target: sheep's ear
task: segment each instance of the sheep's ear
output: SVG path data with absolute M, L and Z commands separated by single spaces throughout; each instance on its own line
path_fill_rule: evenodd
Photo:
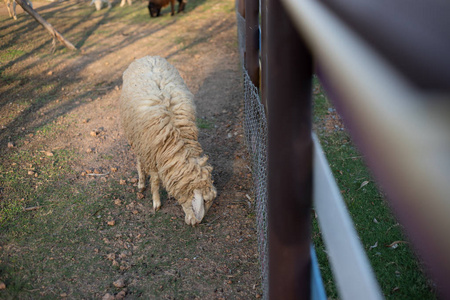
M 205 214 L 204 201 L 202 194 L 199 190 L 194 190 L 194 197 L 192 201 L 192 208 L 196 219 L 200 222 L 203 218 Z

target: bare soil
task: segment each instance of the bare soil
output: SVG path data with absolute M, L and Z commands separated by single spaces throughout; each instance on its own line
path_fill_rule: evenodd
M 35 9 L 80 50 L 74 54 L 57 44 L 55 53 L 51 53 L 51 38 L 45 30 L 18 8 L 18 21 L 10 20 L 5 5 L 0 6 L 0 160 L 3 172 L 0 200 L 4 211 L 9 202 L 18 201 L 22 207 L 39 206 L 37 210 L 18 212 L 1 225 L 0 236 L 0 279 L 7 287 L 0 291 L 0 298 L 41 299 L 99 299 L 108 294 L 117 299 L 243 299 L 261 297 L 251 176 L 245 149 L 242 124 L 242 88 L 233 0 L 193 0 L 188 3 L 186 12 L 172 17 L 164 10 L 164 16 L 150 20 L 145 2 L 138 1 L 122 9 L 116 1 L 111 10 L 96 11 L 87 1 L 33 2 Z M 151 194 L 148 190 L 144 195 L 137 193 L 135 159 L 120 127 L 118 105 L 122 82 L 122 73 L 132 61 L 146 55 L 158 55 L 166 58 L 177 68 L 195 97 L 200 135 L 199 139 L 214 168 L 213 175 L 218 192 L 218 196 L 203 223 L 195 228 L 186 227 L 182 210 L 175 200 L 163 195 L 163 206 L 157 214 L 152 211 Z M 7 176 L 13 173 L 17 173 L 17 180 Z

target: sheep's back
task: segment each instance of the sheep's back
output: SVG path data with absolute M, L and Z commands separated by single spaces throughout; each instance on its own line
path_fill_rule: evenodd
M 157 149 L 161 149 L 163 144 L 173 139 L 173 143 L 178 143 L 198 144 L 197 139 L 198 132 L 195 122 L 195 107 L 193 101 L 193 97 L 176 69 L 163 58 L 146 56 L 133 62 L 123 74 L 123 85 L 120 104 L 122 126 L 130 143 L 140 157 L 151 157 Z

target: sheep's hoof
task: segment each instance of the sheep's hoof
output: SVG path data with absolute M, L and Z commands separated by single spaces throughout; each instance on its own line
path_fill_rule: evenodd
M 200 223 L 193 215 L 186 214 L 185 219 L 185 223 L 188 225 L 192 225 L 190 226 L 194 227 Z
M 153 207 L 153 211 L 154 213 L 160 209 L 161 205 L 162 204 L 155 204 L 154 202 Z
M 146 186 L 143 184 L 138 183 L 138 190 L 141 194 L 142 193 L 146 190 Z

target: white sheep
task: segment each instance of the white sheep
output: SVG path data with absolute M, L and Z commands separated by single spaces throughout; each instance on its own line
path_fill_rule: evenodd
M 90 4 L 90 6 L 93 4 L 95 4 L 95 7 L 97 11 L 101 10 L 103 2 L 104 3 L 106 3 L 108 8 L 110 9 L 112 6 L 110 0 L 92 0 Z
M 122 8 L 125 4 L 126 3 L 131 6 L 132 4 L 132 0 L 121 0 L 120 8 L 121 6 Z
M 123 86 L 120 101 L 121 123 L 127 137 L 137 157 L 137 166 L 139 178 L 138 187 L 142 192 L 145 188 L 147 174 L 149 174 L 154 210 L 158 210 L 161 206 L 159 189 L 161 182 L 170 195 L 176 198 L 181 205 L 185 213 L 185 222 L 189 225 L 195 225 L 201 222 L 216 196 L 216 191 L 211 178 L 212 167 L 208 164 L 198 140 L 198 134 L 193 97 L 176 69 L 163 58 L 146 56 L 131 63 L 123 75 Z
M 16 3 L 14 0 L 5 0 L 5 3 L 7 7 L 8 11 L 10 17 L 14 18 L 14 20 L 17 20 L 16 7 L 17 4 Z M 33 7 L 31 0 L 25 0 L 26 4 L 27 3 L 32 9 Z M 11 12 L 10 6 L 12 3 L 12 10 Z

